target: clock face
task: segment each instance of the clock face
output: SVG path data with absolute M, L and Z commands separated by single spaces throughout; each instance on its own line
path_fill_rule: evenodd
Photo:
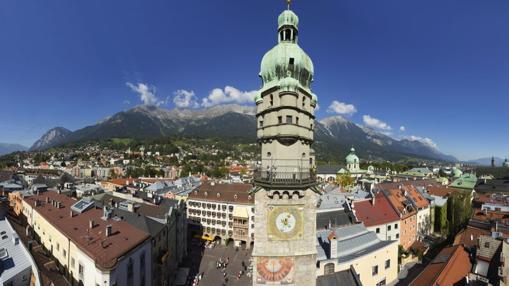
M 260 257 L 256 264 L 256 269 L 258 274 L 257 279 L 257 283 L 264 284 L 289 284 L 293 283 L 293 276 L 294 262 L 293 258 L 289 257 Z
M 302 238 L 303 230 L 303 214 L 302 207 L 293 205 L 292 206 L 282 205 L 277 206 L 273 205 L 269 207 L 267 219 L 268 231 L 268 236 L 269 240 L 292 240 Z
M 281 212 L 276 218 L 276 226 L 278 230 L 284 233 L 288 233 L 292 231 L 295 227 L 296 223 L 296 219 L 294 215 L 288 212 Z

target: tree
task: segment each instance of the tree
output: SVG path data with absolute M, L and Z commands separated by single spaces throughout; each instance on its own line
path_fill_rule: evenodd
M 354 181 L 350 173 L 348 172 L 346 173 L 337 175 L 336 179 L 337 183 L 343 187 L 352 186 L 354 183 Z
M 447 203 L 442 206 L 435 206 L 435 218 L 434 222 L 435 222 L 434 228 L 435 226 L 435 232 L 436 232 L 440 233 L 442 237 L 447 237 L 449 234 L 449 225 L 447 217 Z
M 470 218 L 472 214 L 471 197 L 471 193 L 468 191 L 458 191 L 451 196 L 448 201 L 448 207 L 447 205 L 448 213 L 447 217 L 449 221 L 449 234 L 454 235 L 467 223 Z

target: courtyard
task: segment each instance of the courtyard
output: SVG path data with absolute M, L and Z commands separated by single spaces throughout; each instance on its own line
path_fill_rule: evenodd
M 193 285 L 193 280 L 195 276 L 201 274 L 202 278 L 198 285 L 205 286 L 236 285 L 252 285 L 251 280 L 252 279 L 249 269 L 238 279 L 239 271 L 244 270 L 243 263 L 249 268 L 251 256 L 251 249 L 246 249 L 243 247 L 236 247 L 232 244 L 224 245 L 212 243 L 214 246 L 210 247 L 206 247 L 204 243 L 199 239 L 193 238 L 189 246 L 189 250 L 188 257 L 182 267 L 189 267 L 189 275 L 186 285 Z M 224 263 L 228 258 L 228 263 L 225 269 L 226 277 L 221 270 L 217 268 L 217 262 L 221 259 Z

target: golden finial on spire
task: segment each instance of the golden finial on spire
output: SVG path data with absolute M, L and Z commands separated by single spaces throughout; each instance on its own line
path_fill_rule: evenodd
M 290 7 L 292 0 L 286 0 L 287 4 L 288 11 L 289 9 L 290 11 Z

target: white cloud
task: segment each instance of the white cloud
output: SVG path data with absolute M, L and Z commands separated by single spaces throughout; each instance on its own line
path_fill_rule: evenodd
M 125 100 L 124 99 L 123 104 L 128 105 L 132 103 L 128 100 Z
M 213 89 L 207 97 L 202 99 L 201 105 L 204 107 L 208 107 L 221 104 L 234 103 L 242 104 L 249 103 L 253 102 L 255 95 L 257 91 L 253 90 L 254 91 L 241 91 L 235 88 L 227 85 L 224 89 L 218 88 Z
M 199 107 L 199 105 L 197 101 L 197 97 L 195 95 L 194 91 L 189 91 L 181 89 L 174 92 L 174 95 L 173 102 L 177 108 L 195 108 Z
M 320 108 L 320 106 L 317 102 L 315 109 L 315 111 L 318 111 Z
M 127 81 L 126 85 L 133 91 L 137 93 L 140 99 L 144 105 L 154 105 L 159 106 L 162 102 L 159 101 L 156 95 L 156 88 L 153 86 L 149 86 L 145 83 L 141 83 L 133 84 Z
M 345 115 L 352 115 L 357 112 L 357 110 L 355 106 L 351 104 L 348 104 L 334 100 L 328 108 L 327 111 L 329 113 L 333 113 Z
M 368 115 L 363 115 L 363 121 L 366 126 L 376 129 L 387 131 L 392 130 L 391 126 L 390 126 L 386 123 L 376 118 L 372 117 Z
M 406 130 L 405 126 L 400 126 L 399 130 L 402 132 L 405 132 Z
M 431 139 L 427 137 L 423 137 L 411 135 L 412 136 L 407 136 L 402 138 L 412 141 L 418 141 L 432 148 L 437 149 L 438 149 L 438 147 L 436 143 Z

